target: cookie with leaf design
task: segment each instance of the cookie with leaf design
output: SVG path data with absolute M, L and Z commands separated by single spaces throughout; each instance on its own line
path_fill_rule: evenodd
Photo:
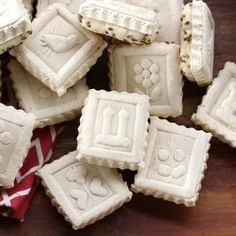
M 119 45 L 110 47 L 109 52 L 109 76 L 112 90 L 120 91 L 126 91 L 132 93 L 144 94 L 149 96 L 150 106 L 150 114 L 162 117 L 168 117 L 170 116 L 175 117 L 182 114 L 182 90 L 183 82 L 179 67 L 179 46 L 174 44 L 160 43 L 156 42 L 146 46 L 137 46 Z
M 58 210 L 73 227 L 76 230 L 82 228 L 99 220 L 110 214 L 132 198 L 132 194 L 129 190 L 126 183 L 122 179 L 121 175 L 116 170 L 87 164 L 76 160 L 77 150 L 64 156 L 60 159 L 42 168 L 38 173 L 45 188 L 47 194 L 50 198 L 53 204 Z
M 212 135 L 203 131 L 198 131 L 192 128 L 187 128 L 183 126 L 179 126 L 175 123 L 171 123 L 166 120 L 162 120 L 156 117 L 151 117 L 151 122 L 149 130 L 148 146 L 145 158 L 145 168 L 140 168 L 137 175 L 135 177 L 135 181 L 131 188 L 135 192 L 141 192 L 147 195 L 151 195 L 157 198 L 162 198 L 166 200 L 174 202 L 177 204 L 183 204 L 189 207 L 194 206 L 198 198 L 201 187 L 201 182 L 204 177 L 204 172 L 206 168 L 206 164 L 208 157 L 208 151 L 210 146 L 209 142 Z

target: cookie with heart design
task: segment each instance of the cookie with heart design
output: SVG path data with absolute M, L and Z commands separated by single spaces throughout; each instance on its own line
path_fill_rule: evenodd
M 84 163 L 75 159 L 79 151 L 75 151 L 43 167 L 38 173 L 39 177 L 41 178 L 47 194 L 51 199 L 53 204 L 64 216 L 69 223 L 71 223 L 75 230 L 82 228 L 110 214 L 126 202 L 131 200 L 132 194 L 129 190 L 126 183 L 122 179 L 120 174 L 114 169 L 110 169 L 106 167 L 101 167 Z

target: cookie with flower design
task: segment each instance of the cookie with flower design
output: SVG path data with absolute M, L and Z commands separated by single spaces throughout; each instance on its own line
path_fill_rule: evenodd
M 120 92 L 125 91 L 133 93 L 144 94 L 148 95 L 150 99 L 150 114 L 162 117 L 175 117 L 182 114 L 182 90 L 183 82 L 179 67 L 179 46 L 174 44 L 160 43 L 156 42 L 148 46 L 141 46 L 143 47 L 122 45 L 112 46 L 109 50 L 109 75 L 112 89 Z

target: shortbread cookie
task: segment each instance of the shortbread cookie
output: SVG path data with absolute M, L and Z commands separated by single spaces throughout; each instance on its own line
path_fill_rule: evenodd
M 189 207 L 194 206 L 198 198 L 201 187 L 201 182 L 204 177 L 204 172 L 206 168 L 206 164 L 208 157 L 208 151 L 210 146 L 209 142 L 211 138 L 211 134 L 177 125 L 166 120 L 162 120 L 152 116 L 149 131 L 148 147 L 145 159 L 145 169 L 138 169 L 138 173 L 135 177 L 135 182 L 132 186 L 133 191 L 137 192 L 141 192 L 147 195 L 151 195 L 157 198 L 162 198 L 166 200 L 174 202 L 177 204 L 183 204 Z
M 47 194 L 51 198 L 52 203 L 65 218 L 65 220 L 71 224 L 75 230 L 82 228 L 99 220 L 110 214 L 120 207 L 126 202 L 130 201 L 132 197 L 132 194 L 129 190 L 126 184 L 116 170 L 114 170 L 104 167 L 93 166 L 85 163 L 78 162 L 75 158 L 77 152 L 72 152 L 58 160 L 42 168 L 38 173 L 41 178 Z
M 62 4 L 69 10 L 73 13 L 76 14 L 78 14 L 78 12 L 80 5 L 86 0 L 38 0 L 37 7 L 37 17 L 38 17 L 40 13 L 44 10 L 50 5 L 54 3 L 58 3 Z
M 35 126 L 39 128 L 74 119 L 80 115 L 82 107 L 83 107 L 84 101 L 87 96 L 88 90 L 85 79 L 81 80 L 75 84 L 72 88 L 70 88 L 66 94 L 60 98 L 39 81 L 32 76 L 27 72 L 24 69 L 18 62 L 12 60 L 8 66 L 11 73 L 10 77 L 13 82 L 14 91 L 17 98 L 19 102 L 20 107 L 26 111 L 26 112 L 34 114 L 36 118 Z
M 182 19 L 181 42 L 181 61 L 180 66 L 184 74 L 190 81 L 197 82 L 198 85 L 203 86 L 207 85 L 211 83 L 213 78 L 214 49 L 214 43 L 215 25 L 210 10 L 206 4 L 202 1 L 193 0 L 193 2 L 186 5 L 182 13 Z
M 228 62 L 226 63 L 224 68 L 219 74 L 218 78 L 214 79 L 212 86 L 208 90 L 206 95 L 203 99 L 202 104 L 198 108 L 197 113 L 193 115 L 192 119 L 196 124 L 201 125 L 204 130 L 212 132 L 213 135 L 218 138 L 222 141 L 228 143 L 231 147 L 236 147 L 236 91 L 236 64 Z
M 31 23 L 29 17 L 25 8 L 21 1 L 22 0 L 4 0 L 0 1 L 0 54 L 4 53 L 6 51 L 11 48 L 11 47 L 16 46 L 26 39 L 29 35 L 31 32 Z
M 81 27 L 76 16 L 63 7 L 62 5 L 55 3 L 45 10 L 33 23 L 33 33 L 22 45 L 11 50 L 11 54 L 14 55 L 27 71 L 42 82 L 53 91 L 57 92 L 58 96 L 61 96 L 65 94 L 68 88 L 72 87 L 77 81 L 83 78 L 90 69 L 90 67 L 96 63 L 97 59 L 101 56 L 103 51 L 107 46 L 107 44 L 102 37 L 91 32 Z
M 29 16 L 32 21 L 33 18 L 33 14 L 32 16 L 33 12 L 33 8 L 34 0 L 22 0 L 22 1 L 24 5 L 27 10 Z
M 126 2 L 144 7 L 153 10 L 157 13 L 158 17 L 157 16 L 157 21 L 159 24 L 159 31 L 156 37 L 156 41 L 162 42 L 166 42 L 180 44 L 180 40 L 181 18 L 181 12 L 184 5 L 183 4 L 183 0 L 126 0 Z
M 155 39 L 158 29 L 157 14 L 153 11 L 142 7 L 136 6 L 118 1 L 102 0 L 88 0 L 81 5 L 79 10 L 79 14 L 81 25 L 90 30 L 94 32 L 108 36 L 127 42 L 137 44 L 146 44 L 151 43 Z
M 147 94 L 150 98 L 150 114 L 162 117 L 167 117 L 171 116 L 175 117 L 182 114 L 182 100 L 183 94 L 182 90 L 183 82 L 179 67 L 179 46 L 174 44 L 159 43 L 155 42 L 150 45 L 141 47 L 121 45 L 111 47 L 109 51 L 109 74 L 112 90 L 120 91 L 134 92 L 140 94 Z
M 21 110 L 16 110 L 12 107 L 10 107 L 0 104 L 0 186 L 5 188 L 9 188 L 13 187 L 15 178 L 20 168 L 22 167 L 24 159 L 26 158 L 30 145 L 35 118 L 32 114 L 27 114 Z
M 143 167 L 143 160 L 145 152 L 149 113 L 148 114 L 149 105 L 147 96 L 143 95 L 113 92 L 90 90 L 89 95 L 85 102 L 85 106 L 82 111 L 82 116 L 80 122 L 78 141 L 79 153 L 76 159 L 93 164 L 115 168 L 136 170 L 139 167 Z

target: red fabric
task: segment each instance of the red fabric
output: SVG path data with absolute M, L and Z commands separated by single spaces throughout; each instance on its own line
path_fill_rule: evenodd
M 22 222 L 28 209 L 32 198 L 34 194 L 38 184 L 36 179 L 35 172 L 41 168 L 44 164 L 50 160 L 56 137 L 60 130 L 61 130 L 59 126 L 51 126 L 43 129 L 39 129 L 35 130 L 33 136 L 30 149 L 23 166 L 19 172 L 17 177 L 15 181 L 15 186 L 11 189 L 0 189 L 0 215 L 13 218 Z

